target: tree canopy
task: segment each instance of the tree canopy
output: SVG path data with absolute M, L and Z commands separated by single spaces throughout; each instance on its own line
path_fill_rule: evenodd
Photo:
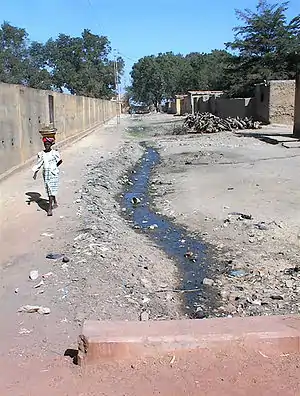
M 30 87 L 42 89 L 52 89 L 62 92 L 67 90 L 72 94 L 88 96 L 99 98 L 111 98 L 115 92 L 114 62 L 109 41 L 107 37 L 94 34 L 85 28 L 80 37 L 72 37 L 61 33 L 56 39 L 49 39 L 46 43 L 30 42 L 26 30 L 13 26 L 4 21 L 0 29 L 0 81 L 8 83 L 22 84 Z M 124 60 L 119 56 L 116 61 L 120 79 L 124 68 Z
M 155 103 L 172 97 L 176 94 L 185 93 L 189 90 L 225 90 L 229 96 L 249 96 L 253 95 L 254 84 L 271 79 L 294 79 L 298 63 L 300 68 L 300 14 L 288 22 L 286 14 L 288 7 L 288 2 L 271 4 L 266 0 L 259 0 L 254 11 L 249 9 L 241 10 L 236 10 L 237 18 L 241 21 L 241 25 L 234 28 L 234 41 L 225 44 L 225 49 L 215 50 L 209 53 L 194 52 L 186 55 L 170 53 L 147 56 L 135 63 L 131 72 L 133 99 L 147 103 Z

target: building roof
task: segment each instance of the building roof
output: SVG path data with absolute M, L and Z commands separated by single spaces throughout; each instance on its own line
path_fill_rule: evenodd
M 203 90 L 196 91 L 196 90 L 194 91 L 192 90 L 187 92 L 190 94 L 195 95 L 209 95 L 218 94 L 222 94 L 224 93 L 223 91 Z
M 180 95 L 175 95 L 175 98 L 178 99 L 183 99 L 189 95 L 185 94 L 182 94 Z

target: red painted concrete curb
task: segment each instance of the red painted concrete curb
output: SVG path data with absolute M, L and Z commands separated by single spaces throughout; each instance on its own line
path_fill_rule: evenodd
M 261 352 L 265 348 L 275 347 L 284 353 L 299 352 L 300 316 L 266 316 L 262 317 L 236 318 L 226 318 L 202 320 L 160 321 L 138 322 L 114 322 L 86 321 L 83 326 L 82 334 L 79 338 L 79 364 L 88 364 L 107 359 L 120 360 L 128 358 L 147 356 L 155 356 L 159 353 L 180 350 L 188 350 L 206 348 L 221 348 L 226 345 L 231 344 L 243 343 L 243 345 L 260 348 Z

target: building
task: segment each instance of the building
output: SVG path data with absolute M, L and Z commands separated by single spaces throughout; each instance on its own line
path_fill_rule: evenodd
M 269 125 L 269 123 L 276 124 L 293 124 L 295 109 L 295 80 L 272 80 L 255 86 L 255 110 L 253 116 L 258 120 Z
M 299 73 L 296 79 L 295 99 L 294 119 L 294 129 L 293 133 L 295 137 L 300 138 L 300 75 Z
M 217 98 L 222 97 L 224 93 L 223 91 L 205 90 L 200 90 L 196 91 L 188 91 L 189 98 L 191 110 L 189 113 L 194 114 L 198 112 L 204 113 L 202 112 L 210 112 L 214 113 L 213 109 L 210 108 L 210 99 L 213 98 Z

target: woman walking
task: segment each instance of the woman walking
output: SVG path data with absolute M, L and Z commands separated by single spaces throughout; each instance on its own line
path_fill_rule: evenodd
M 52 217 L 52 210 L 58 207 L 56 197 L 58 191 L 59 177 L 59 171 L 58 167 L 62 164 L 62 160 L 60 158 L 59 152 L 52 149 L 53 144 L 55 143 L 55 139 L 51 137 L 44 137 L 43 140 L 44 146 L 44 150 L 38 153 L 38 157 L 37 164 L 33 168 L 34 173 L 33 178 L 36 179 L 38 171 L 43 167 L 43 175 L 46 192 L 48 196 L 49 200 L 49 205 L 47 215 Z

